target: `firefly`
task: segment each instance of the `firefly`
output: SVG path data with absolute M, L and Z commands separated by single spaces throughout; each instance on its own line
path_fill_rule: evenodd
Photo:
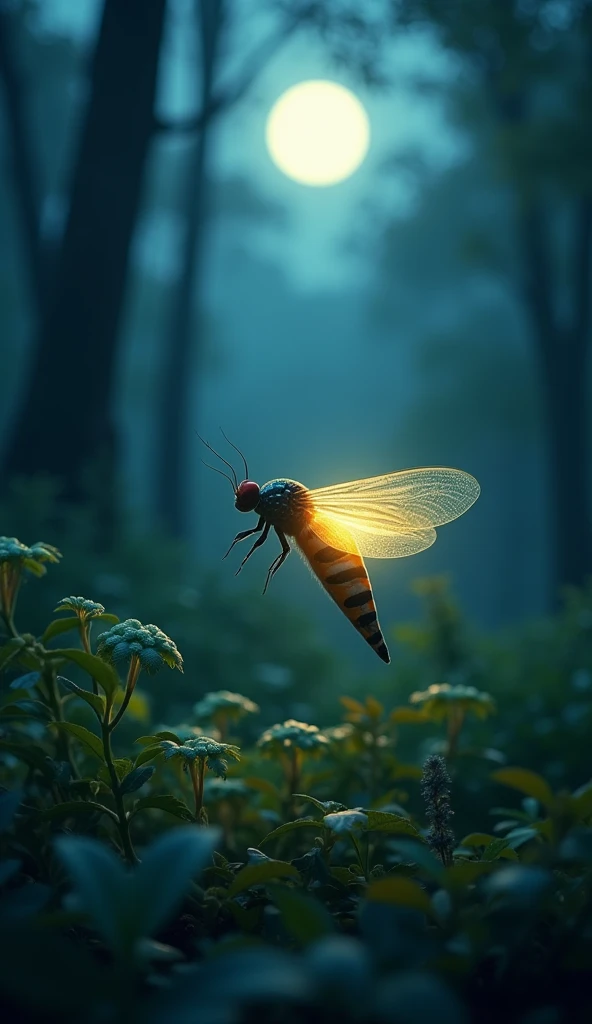
M 272 529 L 280 542 L 281 550 L 268 568 L 263 594 L 291 551 L 289 539 L 294 543 L 323 587 L 360 634 L 386 664 L 391 660 L 379 623 L 371 586 L 364 558 L 395 558 L 413 555 L 430 547 L 436 540 L 435 528 L 451 522 L 469 509 L 480 495 L 480 485 L 472 475 L 464 471 L 445 467 L 417 468 L 314 489 L 287 478 L 273 479 L 262 486 L 250 479 L 246 457 L 222 432 L 226 440 L 242 458 L 245 478 L 240 481 L 232 465 L 202 439 L 203 443 L 229 468 L 232 475 L 208 466 L 229 480 L 233 489 L 236 509 L 242 513 L 254 513 L 259 517 L 256 525 L 237 534 L 224 557 L 228 556 L 236 544 L 255 535 L 259 535 L 239 565 L 237 575 L 254 552 L 266 542 Z

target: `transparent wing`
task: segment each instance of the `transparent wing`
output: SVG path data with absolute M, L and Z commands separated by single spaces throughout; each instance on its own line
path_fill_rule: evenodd
M 312 490 L 309 494 L 313 507 L 313 519 L 311 526 L 319 537 L 335 547 L 339 547 L 340 528 L 345 542 L 350 535 L 362 556 L 386 558 L 401 557 L 414 554 L 430 546 L 436 539 L 435 527 L 450 522 L 465 512 L 479 496 L 480 488 L 474 477 L 462 471 L 448 468 L 428 468 L 410 470 Z M 349 546 L 341 550 L 353 550 Z

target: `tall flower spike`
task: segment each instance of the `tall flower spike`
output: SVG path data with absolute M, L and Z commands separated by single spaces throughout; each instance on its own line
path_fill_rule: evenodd
M 454 834 L 449 824 L 453 814 L 450 804 L 450 790 L 451 782 L 444 758 L 435 754 L 429 756 L 424 763 L 421 787 L 421 792 L 426 805 L 426 816 L 430 824 L 426 839 L 431 848 L 437 853 L 445 866 L 451 865 L 453 861 L 453 853 L 455 842 Z

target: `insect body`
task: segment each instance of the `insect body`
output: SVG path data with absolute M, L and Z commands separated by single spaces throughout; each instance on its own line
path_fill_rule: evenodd
M 291 550 L 288 537 L 292 538 L 325 589 L 382 660 L 388 663 L 390 658 L 379 624 L 364 557 L 394 558 L 414 554 L 429 547 L 436 539 L 435 527 L 456 519 L 473 504 L 480 492 L 479 484 L 470 474 L 451 468 L 414 469 L 313 490 L 291 479 L 272 480 L 261 487 L 248 478 L 248 468 L 243 456 L 246 478 L 240 483 L 231 465 L 223 460 L 233 473 L 232 483 L 236 508 L 242 512 L 254 512 L 260 517 L 255 527 L 237 534 L 229 548 L 228 555 L 236 543 L 254 535 L 259 535 L 239 566 L 238 573 L 258 547 L 266 541 L 273 528 L 283 548 L 269 567 L 264 592 Z

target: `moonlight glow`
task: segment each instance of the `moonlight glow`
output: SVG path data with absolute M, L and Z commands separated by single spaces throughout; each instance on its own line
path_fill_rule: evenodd
M 349 177 L 360 166 L 368 150 L 370 138 L 369 122 L 365 109 L 354 94 L 339 84 L 323 80 L 310 80 L 289 88 L 276 102 L 269 115 L 266 128 L 266 142 L 273 161 L 287 176 L 303 184 L 319 187 L 333 185 Z

